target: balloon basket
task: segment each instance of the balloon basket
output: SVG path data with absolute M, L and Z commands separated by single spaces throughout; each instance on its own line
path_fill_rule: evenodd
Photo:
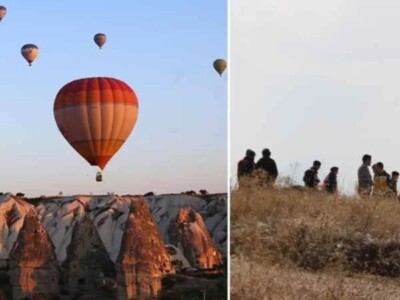
M 96 175 L 96 182 L 102 182 L 102 175 L 99 171 Z

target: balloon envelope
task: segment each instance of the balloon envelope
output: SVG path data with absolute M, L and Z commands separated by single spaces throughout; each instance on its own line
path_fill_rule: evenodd
M 22 55 L 29 64 L 30 66 L 34 60 L 35 60 L 39 53 L 39 49 L 36 45 L 32 44 L 25 44 L 21 49 L 21 53 Z
M 6 7 L 2 6 L 0 6 L 0 23 L 2 19 L 6 16 L 7 12 L 7 11 Z
M 225 60 L 223 59 L 218 59 L 214 61 L 213 65 L 214 69 L 219 73 L 220 77 L 225 70 L 227 66 L 227 64 Z
M 102 33 L 97 33 L 94 37 L 94 39 L 95 43 L 99 46 L 100 50 L 105 43 L 107 39 L 106 35 Z
M 61 133 L 68 142 L 90 165 L 98 166 L 102 171 L 110 160 L 123 145 L 131 133 L 136 123 L 138 114 L 138 100 L 134 91 L 127 84 L 120 80 L 114 78 L 102 77 L 94 77 L 75 80 L 67 84 L 61 88 L 56 97 L 53 110 L 56 123 Z

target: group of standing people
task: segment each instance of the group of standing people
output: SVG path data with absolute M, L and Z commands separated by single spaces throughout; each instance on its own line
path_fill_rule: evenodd
M 306 187 L 311 188 L 318 188 L 319 186 L 320 180 L 318 177 L 318 172 L 321 166 L 321 162 L 317 160 L 315 162 L 314 160 L 312 167 L 305 171 L 303 178 L 303 181 Z M 330 168 L 330 172 L 329 173 L 325 178 L 323 182 L 322 186 L 324 190 L 330 193 L 337 193 L 338 189 L 337 182 L 337 176 L 339 171 L 339 167 L 334 166 Z
M 392 172 L 391 175 L 386 172 L 384 168 L 384 164 L 381 162 L 377 162 L 376 164 L 372 165 L 373 177 L 369 169 L 372 163 L 372 159 L 371 155 L 365 154 L 362 159 L 363 163 L 358 170 L 358 193 L 362 196 L 369 196 L 373 195 L 380 196 L 393 196 L 398 197 L 397 183 L 399 176 L 399 172 L 395 171 Z
M 252 149 L 248 149 L 244 158 L 239 161 L 238 165 L 237 174 L 239 181 L 244 177 L 253 175 L 255 170 L 264 170 L 266 175 L 266 180 L 270 183 L 274 183 L 278 176 L 278 171 L 277 166 L 274 160 L 270 157 L 271 153 L 269 149 L 264 149 L 262 152 L 262 158 L 255 163 L 255 158 L 256 154 Z
M 400 174 L 396 171 L 393 171 L 390 176 L 384 169 L 383 162 L 378 162 L 371 167 L 374 175 L 372 178 L 369 168 L 372 162 L 372 155 L 365 154 L 362 159 L 363 163 L 358 170 L 358 193 L 362 196 L 376 195 L 391 196 L 397 197 L 398 193 L 397 188 L 397 182 Z M 262 150 L 262 158 L 255 162 L 256 153 L 253 150 L 247 149 L 245 157 L 238 162 L 237 174 L 240 185 L 241 179 L 247 176 L 253 176 L 257 170 L 261 170 L 265 172 L 266 176 L 265 180 L 270 185 L 274 184 L 278 176 L 278 171 L 276 163 L 271 157 L 271 153 L 269 149 Z M 336 194 L 338 190 L 337 179 L 339 168 L 336 166 L 331 167 L 329 174 L 323 179 L 322 186 L 318 176 L 318 172 L 321 166 L 321 161 L 315 160 L 310 168 L 304 172 L 303 180 L 305 187 L 316 189 L 322 188 L 327 192 Z

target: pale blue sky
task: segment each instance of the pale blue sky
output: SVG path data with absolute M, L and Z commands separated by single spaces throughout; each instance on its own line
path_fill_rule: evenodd
M 51 1 L 43 0 L 33 2 L 5 1 L 0 3 L 8 8 L 8 14 L 0 24 L 0 66 L 2 75 L 0 82 L 0 136 L 0 164 L 1 168 L 0 191 L 9 192 L 24 192 L 29 196 L 58 193 L 63 190 L 64 194 L 109 192 L 138 194 L 150 191 L 163 193 L 205 188 L 211 192 L 226 192 L 227 148 L 227 79 L 226 74 L 221 78 L 212 68 L 213 59 L 227 57 L 227 5 L 225 0 L 188 1 L 184 0 L 160 1 Z M 64 139 L 59 132 L 53 117 L 53 101 L 59 89 L 72 80 L 90 76 L 107 76 L 119 78 L 129 84 L 136 91 L 139 101 L 139 117 L 135 129 L 123 147 L 106 166 L 103 183 L 96 183 L 94 179 L 97 169 L 89 165 Z M 20 53 L 20 48 L 27 43 L 35 43 L 40 49 L 39 56 L 30 68 Z M 109 39 L 101 51 L 93 42 L 93 35 L 99 32 L 106 33 Z
M 295 1 L 254 0 L 248 1 L 231 0 L 231 55 L 230 59 L 231 97 L 231 178 L 235 178 L 237 161 L 243 157 L 246 149 L 252 147 L 260 158 L 263 147 L 269 147 L 283 176 L 292 176 L 301 185 L 304 170 L 310 167 L 315 158 L 322 162 L 320 173 L 321 180 L 327 175 L 331 166 L 339 166 L 339 187 L 342 192 L 353 193 L 363 153 L 371 153 L 373 162 L 382 161 L 387 172 L 400 171 L 398 128 L 400 117 L 400 41 L 397 36 L 400 29 L 400 2 L 390 0 L 345 0 L 329 1 L 313 0 Z

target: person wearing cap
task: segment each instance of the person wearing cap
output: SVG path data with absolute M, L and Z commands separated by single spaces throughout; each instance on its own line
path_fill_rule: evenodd
M 330 193 L 337 193 L 337 177 L 339 168 L 337 167 L 332 167 L 330 170 L 330 172 L 326 177 L 324 180 L 324 186 L 326 191 Z
M 316 188 L 320 182 L 319 178 L 318 177 L 318 170 L 320 169 L 321 163 L 321 162 L 317 160 L 313 162 L 313 166 L 305 172 L 303 179 L 304 182 L 306 187 L 312 188 Z
M 267 174 L 267 183 L 274 183 L 276 179 L 278 176 L 278 171 L 277 166 L 274 160 L 270 158 L 271 154 L 270 150 L 265 148 L 262 152 L 262 158 L 260 158 L 256 164 L 256 169 L 260 169 L 264 170 Z
M 367 196 L 371 194 L 373 185 L 374 183 L 372 179 L 372 176 L 368 167 L 371 165 L 372 159 L 371 155 L 365 154 L 362 158 L 363 164 L 359 167 L 358 172 L 358 193 L 362 196 Z M 376 174 L 376 166 L 375 164 L 373 169 L 375 174 Z
M 249 149 L 246 152 L 246 156 L 241 160 L 238 162 L 237 173 L 238 180 L 239 180 L 244 176 L 250 176 L 253 172 L 255 169 L 255 162 L 254 162 L 256 154 L 253 150 Z
M 398 196 L 397 183 L 399 176 L 399 172 L 393 170 L 391 178 L 389 181 L 389 186 L 392 192 L 397 199 Z
M 376 163 L 374 164 L 373 164 L 371 168 L 372 168 L 373 176 L 375 176 L 373 177 L 378 176 L 378 167 Z
M 373 195 L 384 196 L 386 196 L 390 194 L 390 175 L 384 170 L 384 166 L 382 162 L 378 162 L 377 164 L 376 162 L 376 172 L 374 178 L 374 182 Z

